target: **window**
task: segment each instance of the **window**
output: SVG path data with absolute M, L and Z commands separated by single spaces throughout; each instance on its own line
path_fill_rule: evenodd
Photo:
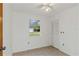
M 35 17 L 30 19 L 30 26 L 29 33 L 30 31 L 30 36 L 40 36 L 40 21 L 38 16 Z

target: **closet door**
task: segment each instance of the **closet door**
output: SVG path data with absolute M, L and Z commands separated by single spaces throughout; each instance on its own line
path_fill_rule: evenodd
M 70 55 L 73 55 L 74 53 L 74 45 L 75 47 L 74 43 L 75 35 L 75 30 L 74 32 L 75 28 L 75 24 L 73 23 L 75 23 L 73 18 L 71 17 L 75 17 L 71 15 L 67 15 L 69 14 L 64 12 L 65 13 L 61 14 L 60 23 L 60 29 L 59 33 L 60 37 L 60 50 L 61 50 L 66 53 Z M 71 14 L 71 13 L 70 12 L 70 14 Z M 72 21 L 72 22 L 71 23 L 71 21 Z
M 77 44 L 77 30 L 78 24 L 77 26 L 78 18 L 78 12 L 77 7 L 72 7 L 74 8 L 71 8 L 62 12 L 62 13 L 58 15 L 60 15 L 59 20 L 60 20 L 59 24 L 60 22 L 59 28 L 60 40 L 60 44 L 61 48 L 60 49 L 64 52 L 70 55 L 75 55 L 75 53 L 77 46 L 76 48 Z

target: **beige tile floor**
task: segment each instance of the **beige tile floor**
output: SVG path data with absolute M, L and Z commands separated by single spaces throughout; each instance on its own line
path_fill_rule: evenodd
M 53 47 L 50 46 L 48 47 L 39 48 L 27 51 L 17 52 L 19 53 L 13 53 L 13 56 L 68 56 L 68 55 L 64 53 Z

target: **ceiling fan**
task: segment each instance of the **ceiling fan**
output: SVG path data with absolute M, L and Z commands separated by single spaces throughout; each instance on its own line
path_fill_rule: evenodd
M 55 4 L 51 3 L 45 3 L 40 5 L 40 9 L 41 9 L 47 12 L 49 11 L 53 11 L 51 10 L 54 9 Z

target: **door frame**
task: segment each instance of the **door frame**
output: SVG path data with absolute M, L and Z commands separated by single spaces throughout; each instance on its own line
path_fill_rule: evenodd
M 2 30 L 1 35 L 1 43 L 0 41 L 1 45 L 0 43 L 1 47 L 0 45 L 1 50 L 3 47 L 3 3 L 0 3 L 0 13 L 1 21 L 0 19 L 1 23 L 1 32 Z M 3 56 L 3 50 L 0 51 L 0 56 Z

